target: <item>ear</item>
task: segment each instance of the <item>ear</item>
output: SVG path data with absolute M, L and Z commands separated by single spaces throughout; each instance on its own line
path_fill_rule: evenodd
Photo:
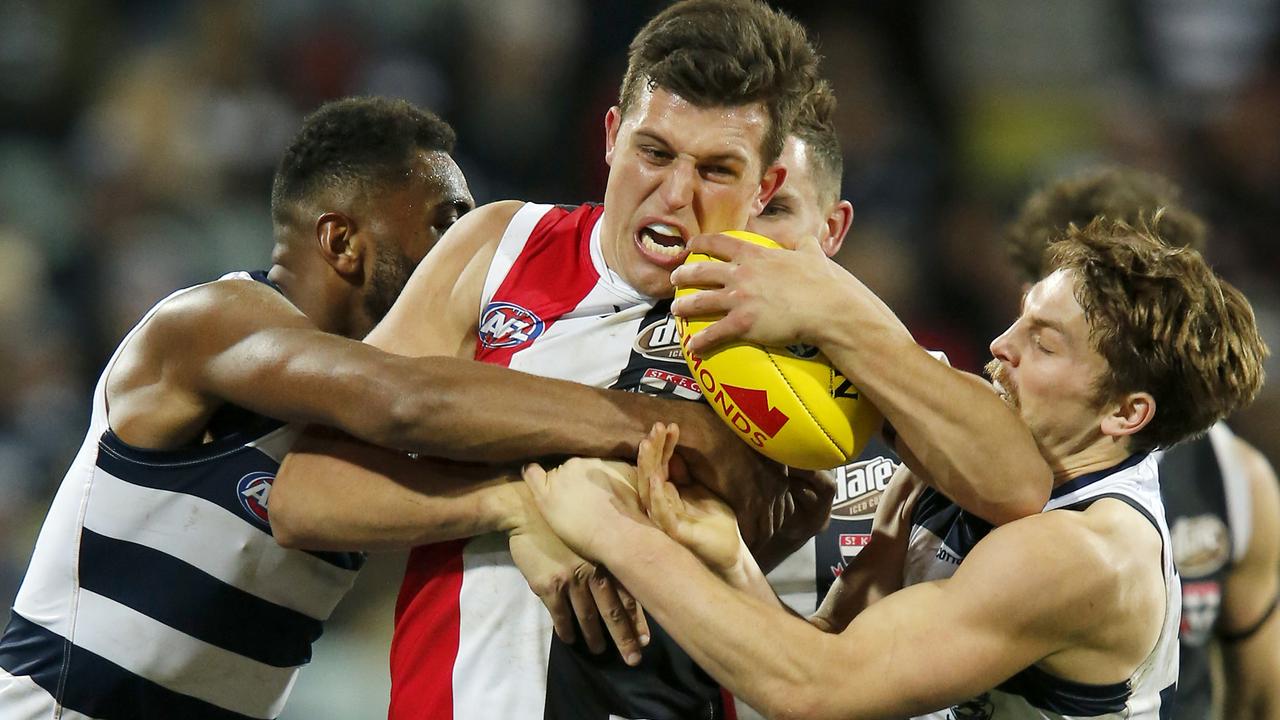
M 787 169 L 780 164 L 776 163 L 765 170 L 761 179 L 757 194 L 754 198 L 751 209 L 751 215 L 756 216 L 760 214 L 785 181 L 787 174 Z
M 358 275 L 362 270 L 362 245 L 356 238 L 355 222 L 348 216 L 339 212 L 325 212 L 317 219 L 315 233 L 320 255 L 343 277 Z
M 854 215 L 853 205 L 848 200 L 841 200 L 828 212 L 825 223 L 825 236 L 820 239 L 820 245 L 824 253 L 829 257 L 833 257 L 840 249 L 851 226 Z
M 1112 407 L 1111 412 L 1102 418 L 1101 427 L 1102 434 L 1121 439 L 1129 437 L 1146 427 L 1154 417 L 1156 410 L 1156 404 L 1153 396 L 1145 392 L 1138 392 L 1125 395 L 1117 406 Z
M 605 139 L 605 163 L 611 166 L 616 146 L 617 139 L 622 121 L 621 112 L 619 106 L 613 106 L 607 112 L 604 119 Z

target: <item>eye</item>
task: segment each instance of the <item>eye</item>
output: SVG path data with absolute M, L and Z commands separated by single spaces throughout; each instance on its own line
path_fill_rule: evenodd
M 1032 341 L 1037 350 L 1049 355 L 1054 355 L 1053 351 L 1049 349 L 1042 343 L 1040 334 L 1037 333 L 1032 335 Z
M 791 214 L 791 210 L 786 203 L 773 201 L 768 204 L 760 214 L 760 217 L 776 217 Z
M 463 203 L 451 203 L 442 206 L 437 209 L 435 220 L 431 226 L 442 234 L 458 221 L 458 219 L 471 208 Z
M 737 174 L 734 169 L 724 165 L 709 165 L 703 167 L 701 171 L 704 176 L 710 179 L 722 181 L 730 181 L 737 178 Z
M 674 159 L 674 155 L 667 151 L 651 145 L 644 145 L 640 147 L 640 153 L 649 161 L 655 164 L 665 164 Z

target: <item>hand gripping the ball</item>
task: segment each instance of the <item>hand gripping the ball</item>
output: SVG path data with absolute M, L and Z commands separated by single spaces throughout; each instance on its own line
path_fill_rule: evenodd
M 672 306 L 673 314 L 686 318 L 724 316 L 689 339 L 689 351 L 701 354 L 730 341 L 743 340 L 778 347 L 795 344 L 820 344 L 825 324 L 842 310 L 841 290 L 853 277 L 824 254 L 816 239 L 802 240 L 795 249 L 768 247 L 726 234 L 697 236 L 689 244 L 690 253 L 709 256 L 724 262 L 687 262 L 672 273 L 672 282 L 679 288 L 703 288 L 698 292 L 678 297 Z

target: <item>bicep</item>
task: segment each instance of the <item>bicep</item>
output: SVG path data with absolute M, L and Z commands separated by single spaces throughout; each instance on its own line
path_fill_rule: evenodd
M 910 586 L 876 602 L 856 617 L 839 637 L 842 647 L 858 655 L 856 676 L 839 681 L 840 695 L 831 702 L 861 707 L 871 716 L 915 715 L 959 702 L 991 689 L 1019 671 L 1066 646 L 1071 628 L 1061 627 L 1062 606 L 1074 600 L 1042 591 L 1061 582 L 1058 574 L 1020 547 L 1033 537 L 1026 532 L 997 537 L 998 529 L 974 549 L 952 578 Z

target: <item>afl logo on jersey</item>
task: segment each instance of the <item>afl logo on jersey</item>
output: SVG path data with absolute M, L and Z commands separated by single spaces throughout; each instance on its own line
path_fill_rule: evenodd
M 543 332 L 545 325 L 542 319 L 532 312 L 518 305 L 506 302 L 491 302 L 485 309 L 480 320 L 478 333 L 481 344 L 486 348 L 495 349 L 519 346 L 533 341 Z
M 242 477 L 237 484 L 237 495 L 242 508 L 255 520 L 263 526 L 269 526 L 268 500 L 274 478 L 273 474 L 265 472 L 253 472 Z

